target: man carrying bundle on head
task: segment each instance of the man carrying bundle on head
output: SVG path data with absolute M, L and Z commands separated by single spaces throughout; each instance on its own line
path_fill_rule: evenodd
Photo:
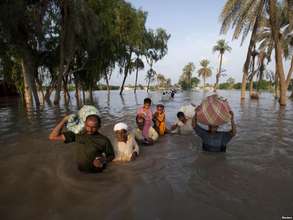
M 97 115 L 97 111 L 94 106 L 85 106 L 79 111 L 78 115 L 73 115 L 65 116 L 55 127 L 52 131 L 49 136 L 49 140 L 54 141 L 62 141 L 65 143 L 69 143 L 73 142 L 77 143 L 76 150 L 76 154 L 77 166 L 80 171 L 93 173 L 102 172 L 106 167 L 107 163 L 114 159 L 114 151 L 111 143 L 109 139 L 103 135 L 98 132 L 101 126 L 101 118 Z M 66 124 L 67 131 L 64 132 L 62 131 Z
M 236 126 L 234 120 L 234 113 L 231 111 L 227 101 L 220 98 L 216 95 L 213 95 L 208 97 L 195 109 L 195 113 L 192 124 L 194 129 L 197 134 L 202 140 L 202 146 L 204 151 L 217 152 L 226 152 L 226 146 L 231 139 L 236 135 Z M 231 121 L 231 131 L 218 131 L 218 127 Z M 198 122 L 208 126 L 208 130 L 205 129 L 198 125 Z

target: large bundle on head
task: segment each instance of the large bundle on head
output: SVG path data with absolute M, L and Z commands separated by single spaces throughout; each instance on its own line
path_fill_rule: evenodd
M 230 111 L 231 111 L 230 107 L 226 99 L 223 98 L 216 95 L 211 95 L 204 99 L 200 105 L 197 114 L 197 121 L 203 124 L 208 125 L 215 125 L 217 126 L 222 125 L 230 121 L 231 119 Z
M 86 121 L 86 118 L 91 115 L 99 115 L 99 112 L 97 108 L 93 106 L 89 105 L 84 105 L 79 111 L 77 114 L 71 114 L 69 117 L 68 121 L 67 126 L 66 125 L 67 130 L 71 131 L 77 134 L 78 133 L 79 133 L 83 130 L 85 121 Z
M 192 104 L 188 104 L 190 105 L 182 106 L 179 111 L 183 112 L 186 117 L 189 118 L 193 118 L 193 117 L 195 113 L 195 106 L 192 105 Z

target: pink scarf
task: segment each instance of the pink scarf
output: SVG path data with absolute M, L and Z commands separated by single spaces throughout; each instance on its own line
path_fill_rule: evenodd
M 148 137 L 149 130 L 152 125 L 152 115 L 153 117 L 152 110 L 150 108 L 147 110 L 143 108 L 145 107 L 141 107 L 137 110 L 137 114 L 139 115 L 143 115 L 145 120 L 143 131 L 143 135 L 145 138 L 149 138 Z

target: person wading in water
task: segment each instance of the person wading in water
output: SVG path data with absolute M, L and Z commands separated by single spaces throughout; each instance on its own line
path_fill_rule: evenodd
M 68 116 L 65 116 L 56 126 L 52 131 L 49 136 L 49 140 L 54 141 L 62 141 L 65 143 L 77 142 L 76 154 L 77 164 L 79 170 L 84 172 L 88 172 L 92 173 L 101 172 L 106 168 L 107 163 L 114 159 L 114 152 L 113 147 L 109 139 L 98 132 L 101 126 L 101 120 L 99 116 L 95 115 L 90 115 L 86 118 L 84 130 L 80 134 L 76 134 L 70 131 L 61 132 L 68 120 Z

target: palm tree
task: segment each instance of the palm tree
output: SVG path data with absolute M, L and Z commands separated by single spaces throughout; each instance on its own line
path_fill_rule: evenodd
M 277 4 L 277 12 L 279 19 L 280 30 L 279 33 L 279 38 L 281 42 L 282 51 L 282 55 L 286 61 L 287 60 L 291 58 L 292 54 L 293 37 L 290 31 L 291 30 L 289 25 L 288 24 L 290 19 L 289 18 L 288 9 L 286 4 Z M 257 41 L 259 44 L 259 50 L 261 50 L 265 51 L 267 57 L 267 59 L 269 63 L 271 59 L 271 55 L 275 45 L 274 42 L 271 29 L 270 19 L 266 17 L 264 17 L 262 22 L 263 24 L 260 28 L 259 32 L 257 34 Z M 276 98 L 279 98 L 278 94 L 279 92 L 279 85 L 278 81 L 279 81 L 278 75 L 276 70 L 274 80 L 275 78 L 275 94 Z
M 142 60 L 141 60 L 139 56 L 137 56 L 137 57 L 134 62 L 134 64 L 133 62 L 135 69 L 136 67 L 136 75 L 135 82 L 134 93 L 136 93 L 137 84 L 138 76 L 138 71 L 144 69 L 144 64 Z
M 204 59 L 200 61 L 200 65 L 201 67 L 198 71 L 198 76 L 203 78 L 204 86 L 205 89 L 205 84 L 206 78 L 210 77 L 212 75 L 212 71 L 210 67 L 209 66 L 210 62 L 208 61 L 210 60 Z
M 219 52 L 220 56 L 220 59 L 218 73 L 216 75 L 216 82 L 214 86 L 214 90 L 216 90 L 218 86 L 220 75 L 221 77 L 222 67 L 222 60 L 223 56 L 226 51 L 229 52 L 232 50 L 232 49 L 224 39 L 219 39 L 221 40 L 218 40 L 216 44 L 213 48 L 213 52 Z
M 154 81 L 155 79 L 157 74 L 155 70 L 151 68 L 147 71 L 147 74 L 145 80 L 148 82 L 147 87 L 147 92 L 149 91 L 150 83 Z
M 233 39 L 238 39 L 241 34 L 242 36 L 242 40 L 241 45 L 251 30 L 252 32 L 247 53 L 245 62 L 243 68 L 243 73 L 241 95 L 241 99 L 245 99 L 246 87 L 246 83 L 248 75 L 249 68 L 252 50 L 255 44 L 256 40 L 256 35 L 260 21 L 261 16 L 264 12 L 264 8 L 266 0 L 228 0 L 225 5 L 221 13 L 220 18 L 222 24 L 221 33 L 225 35 L 231 26 L 234 30 Z
M 286 78 L 283 64 L 282 55 L 283 57 L 283 52 L 281 34 L 281 30 L 280 21 L 282 17 L 278 15 L 280 14 L 278 12 L 277 1 L 275 0 L 269 0 L 268 8 L 269 10 L 269 17 L 272 36 L 274 44 L 275 54 L 275 69 L 278 76 L 280 88 L 280 97 L 279 101 L 280 105 L 285 106 L 287 101 L 287 92 L 293 71 L 293 57 L 292 55 L 291 61 L 291 65 L 288 73 Z M 288 30 L 290 26 L 290 25 L 288 25 Z M 289 3 L 287 6 L 288 7 Z M 288 11 L 290 10 L 285 10 Z M 289 24 L 289 20 L 288 23 Z

